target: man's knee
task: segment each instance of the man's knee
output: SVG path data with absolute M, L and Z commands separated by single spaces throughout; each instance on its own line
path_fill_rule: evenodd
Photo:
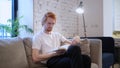
M 81 52 L 80 46 L 75 45 L 71 45 L 69 48 L 70 51 L 78 51 L 76 52 L 80 51 Z

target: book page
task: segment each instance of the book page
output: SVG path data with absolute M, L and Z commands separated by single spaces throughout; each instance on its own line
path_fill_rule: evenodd
M 59 49 L 63 49 L 67 50 L 70 45 L 68 43 L 67 45 L 63 45 L 59 47 Z

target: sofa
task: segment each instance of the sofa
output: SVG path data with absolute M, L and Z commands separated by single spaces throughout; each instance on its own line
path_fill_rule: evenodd
M 32 60 L 32 54 L 31 56 L 32 48 L 31 50 L 32 44 L 32 38 L 28 37 L 23 38 L 17 37 L 13 38 L 3 39 L 0 39 L 0 68 L 47 68 L 46 65 L 39 62 L 38 63 L 34 63 Z M 92 68 L 102 68 L 102 47 L 101 40 L 97 39 L 89 39 L 90 41 L 90 56 L 92 60 L 91 67 Z

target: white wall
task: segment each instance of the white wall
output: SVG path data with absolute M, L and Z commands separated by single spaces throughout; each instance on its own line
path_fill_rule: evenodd
M 20 24 L 22 24 L 29 25 L 27 26 L 33 29 L 33 0 L 18 0 L 18 17 L 22 16 L 24 17 L 20 20 Z M 33 35 L 25 31 L 20 29 L 20 35 L 18 36 L 23 37 L 30 37 Z
M 120 31 L 120 0 L 113 0 L 115 1 L 114 4 L 115 4 L 115 8 L 113 9 L 115 9 L 114 13 L 116 13 L 113 15 L 115 16 L 114 20 L 115 18 L 114 23 L 114 30 L 119 31 Z
M 86 26 L 87 32 L 87 36 L 102 36 L 103 34 L 103 1 L 101 0 L 83 0 L 84 4 L 85 13 L 84 11 L 85 15 Z M 84 36 L 83 33 L 82 29 L 83 30 L 82 21 L 81 17 L 79 21 L 80 23 L 80 27 L 79 25 L 80 29 L 79 28 L 81 36 Z
M 102 36 L 112 36 L 113 31 L 113 27 L 114 23 L 113 25 L 114 21 L 114 0 L 103 0 L 103 22 L 104 20 L 103 24 L 104 22 L 103 27 L 104 28 L 103 31 L 104 35 Z
M 82 0 L 86 3 L 84 3 L 85 7 L 85 18 L 86 22 L 87 34 L 89 36 L 112 36 L 112 35 L 114 28 L 114 0 Z M 81 28 L 84 28 L 80 26 L 80 31 L 81 29 L 84 30 Z M 81 22 L 81 19 L 80 20 Z

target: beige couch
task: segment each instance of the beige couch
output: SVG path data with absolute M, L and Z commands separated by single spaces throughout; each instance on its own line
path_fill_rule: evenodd
M 31 51 L 32 41 L 31 43 L 32 39 L 30 38 L 26 38 L 22 39 L 18 37 L 10 39 L 0 39 L 0 68 L 47 68 L 46 65 L 39 63 L 33 63 L 32 60 L 31 55 Z M 92 67 L 90 68 L 102 68 L 101 65 L 102 67 L 101 63 L 102 64 L 101 60 L 102 54 L 101 40 L 95 39 L 91 39 L 90 42 L 90 48 L 91 54 L 90 52 L 92 61 Z

